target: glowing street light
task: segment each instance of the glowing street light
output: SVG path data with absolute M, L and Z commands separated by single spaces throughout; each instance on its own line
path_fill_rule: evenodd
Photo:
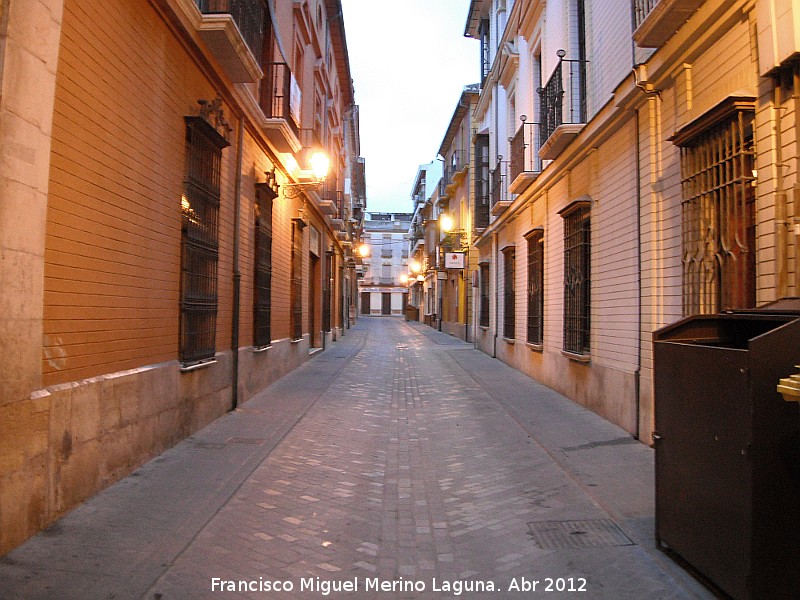
M 441 231 L 446 233 L 452 231 L 454 224 L 453 218 L 446 214 L 442 214 L 439 218 L 439 223 Z
M 330 159 L 324 152 L 315 152 L 310 159 L 312 170 L 317 181 L 323 181 L 327 176 L 330 164 Z

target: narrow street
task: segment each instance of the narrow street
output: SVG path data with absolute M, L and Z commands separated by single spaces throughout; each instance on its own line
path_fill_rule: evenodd
M 4 599 L 105 599 L 318 598 L 570 597 L 620 600 L 709 598 L 713 597 L 653 546 L 652 451 L 609 423 L 466 344 L 423 326 L 389 318 L 363 318 L 344 338 L 254 398 L 89 501 L 0 560 L 0 597 Z

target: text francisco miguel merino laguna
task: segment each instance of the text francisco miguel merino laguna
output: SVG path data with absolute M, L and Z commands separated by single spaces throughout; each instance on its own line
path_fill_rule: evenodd
M 438 580 L 434 578 L 430 583 L 430 590 L 426 581 L 402 579 L 384 580 L 377 578 L 355 578 L 344 580 L 325 580 L 318 577 L 300 578 L 298 591 L 306 591 L 326 596 L 334 592 L 422 592 L 426 591 L 447 592 L 457 596 L 465 592 L 488 592 L 501 591 L 495 582 L 486 580 Z M 219 578 L 211 578 L 211 591 L 224 592 L 295 592 L 295 583 L 290 580 L 271 580 L 262 578 L 246 580 L 227 580 Z M 579 592 L 586 591 L 586 579 L 578 578 L 534 580 L 523 577 L 515 577 L 508 584 L 507 591 L 518 591 L 522 592 L 537 591 L 537 586 L 542 590 L 547 586 L 549 591 L 568 591 Z

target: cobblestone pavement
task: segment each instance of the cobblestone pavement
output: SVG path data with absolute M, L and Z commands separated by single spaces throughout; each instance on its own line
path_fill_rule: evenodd
M 144 598 L 158 600 L 198 598 L 495 598 L 680 599 L 713 597 L 652 547 L 652 452 L 603 420 L 465 344 L 427 328 L 388 318 L 363 319 L 338 343 L 252 400 L 89 502 L 0 561 L 0 598 Z M 250 591 L 224 591 L 245 581 Z

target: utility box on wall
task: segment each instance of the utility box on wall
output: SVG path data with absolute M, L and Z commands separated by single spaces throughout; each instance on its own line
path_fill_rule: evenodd
M 738 600 L 793 599 L 800 588 L 800 422 L 797 402 L 785 402 L 776 389 L 779 380 L 800 364 L 800 314 L 781 314 L 780 310 L 689 317 L 654 333 L 654 352 L 656 484 L 656 539 L 660 547 L 677 555 L 726 594 Z

